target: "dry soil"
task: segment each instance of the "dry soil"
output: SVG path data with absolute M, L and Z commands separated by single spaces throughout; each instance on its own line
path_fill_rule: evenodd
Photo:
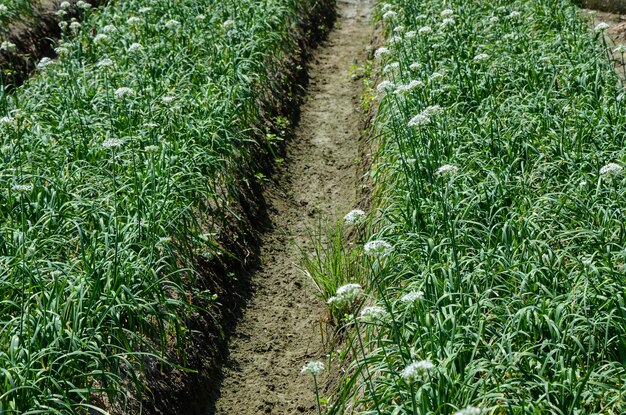
M 303 249 L 310 249 L 310 234 L 317 226 L 346 213 L 355 205 L 359 180 L 357 164 L 360 130 L 358 81 L 352 80 L 351 67 L 367 59 L 367 47 L 373 35 L 369 22 L 374 0 L 338 0 L 338 21 L 326 40 L 315 52 L 309 68 L 310 84 L 301 111 L 301 119 L 294 139 L 287 144 L 286 161 L 265 194 L 268 202 L 272 227 L 262 238 L 261 268 L 252 278 L 254 293 L 245 309 L 229 344 L 230 356 L 224 364 L 224 375 L 217 400 L 208 410 L 208 414 L 226 415 L 315 413 L 315 401 L 312 380 L 299 374 L 301 367 L 310 360 L 323 360 L 325 353 L 320 332 L 326 312 L 325 304 L 319 299 L 312 283 L 297 267 Z

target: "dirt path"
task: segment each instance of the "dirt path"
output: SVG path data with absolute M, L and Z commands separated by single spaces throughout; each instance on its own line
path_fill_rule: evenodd
M 300 375 L 301 366 L 311 360 L 322 360 L 325 354 L 320 333 L 320 324 L 326 313 L 325 305 L 317 297 L 313 286 L 296 266 L 300 259 L 299 246 L 308 247 L 308 235 L 317 225 L 349 211 L 356 202 L 358 176 L 356 163 L 359 132 L 359 117 L 357 109 L 358 84 L 351 80 L 350 66 L 366 58 L 366 46 L 373 35 L 369 21 L 373 0 L 338 0 L 338 22 L 325 43 L 315 52 L 309 69 L 310 87 L 301 110 L 301 120 L 296 132 L 296 138 L 287 145 L 287 162 L 275 179 L 275 185 L 264 195 L 268 200 L 272 230 L 264 235 L 261 251 L 261 268 L 253 278 L 254 293 L 229 343 L 230 356 L 225 365 L 220 397 L 208 414 L 227 415 L 315 413 L 315 403 L 311 380 Z

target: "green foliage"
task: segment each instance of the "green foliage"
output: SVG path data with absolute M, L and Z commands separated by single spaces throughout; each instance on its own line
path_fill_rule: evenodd
M 626 200 L 625 148 L 626 116 L 624 89 L 601 46 L 602 31 L 590 33 L 575 7 L 566 1 L 537 0 L 449 1 L 392 0 L 381 3 L 377 13 L 387 37 L 386 49 L 377 51 L 386 83 L 380 85 L 381 103 L 375 123 L 379 148 L 373 172 L 379 218 L 373 239 L 389 241 L 394 250 L 376 261 L 361 259 L 361 265 L 369 269 L 370 291 L 367 302 L 375 301 L 387 311 L 387 317 L 375 324 L 355 320 L 346 373 L 329 414 L 450 414 L 474 406 L 474 413 L 511 414 L 614 414 L 626 412 L 626 375 L 626 229 L 623 222 Z M 430 361 L 435 365 L 415 376 L 408 375 L 411 362 Z M 413 291 L 415 300 L 405 297 Z
M 135 383 L 140 392 L 143 387 L 140 371 L 147 358 L 162 360 L 167 349 L 176 349 L 183 359 L 188 336 L 187 319 L 202 302 L 217 299 L 196 282 L 197 259 L 223 253 L 214 237 L 233 221 L 231 209 L 237 202 L 237 177 L 249 177 L 258 169 L 254 156 L 263 145 L 262 95 L 281 89 L 272 75 L 283 69 L 280 61 L 297 47 L 298 20 L 315 12 L 319 2 L 286 0 L 179 0 L 173 1 L 129 0 L 112 2 L 102 9 L 85 11 L 81 24 L 68 22 L 57 50 L 59 61 L 42 60 L 38 66 L 40 73 L 12 94 L 0 94 L 0 345 L 0 413 L 82 413 L 95 394 L 115 396 L 122 386 Z

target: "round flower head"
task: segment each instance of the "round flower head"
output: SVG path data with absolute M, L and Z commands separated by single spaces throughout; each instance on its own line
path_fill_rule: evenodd
M 479 54 L 474 57 L 474 61 L 480 62 L 485 60 L 489 59 L 489 55 L 485 53 L 480 53 L 482 54 Z
M 449 17 L 453 15 L 454 14 L 453 10 L 449 9 L 445 9 L 440 13 L 441 17 Z
M 117 29 L 114 25 L 107 25 L 103 27 L 103 32 L 109 34 L 114 33 L 118 30 Z
M 425 26 L 421 28 L 418 31 L 419 34 L 425 34 L 432 33 L 432 28 L 429 26 Z
M 382 15 L 383 20 L 388 20 L 393 18 L 397 16 L 397 13 L 395 12 L 396 11 L 390 10 L 386 12 Z
M 595 26 L 594 31 L 597 32 L 602 32 L 606 30 L 610 27 L 607 23 L 603 22 L 601 22 Z
M 406 31 L 405 38 L 408 39 L 412 39 L 416 37 L 417 36 L 417 32 L 415 31 L 408 31 L 407 33 Z
M 382 48 L 377 49 L 374 55 L 376 59 L 380 59 L 382 56 L 390 53 L 390 51 L 389 49 L 385 47 L 380 47 Z
M 141 52 L 143 50 L 143 46 L 139 43 L 133 43 L 129 46 L 128 51 L 128 52 L 133 53 Z
M 382 81 L 377 87 L 377 91 L 382 94 L 382 93 L 390 91 L 392 91 L 395 87 L 393 83 L 391 81 L 385 80 L 386 81 Z
M 355 209 L 346 214 L 344 218 L 344 222 L 349 225 L 356 225 L 362 223 L 365 219 L 365 212 L 359 209 Z
M 435 367 L 431 361 L 427 360 L 423 360 L 421 361 L 417 361 L 410 364 L 400 372 L 401 377 L 406 381 L 410 383 L 421 380 L 425 378 L 429 371 Z
M 408 123 L 408 127 L 418 127 L 422 126 L 427 125 L 432 121 L 428 114 L 422 113 L 420 113 L 413 117 Z
M 445 76 L 441 73 L 439 72 L 435 72 L 430 75 L 429 80 L 433 81 L 442 79 Z
M 613 173 L 617 173 L 619 172 L 624 168 L 620 165 L 615 163 L 608 163 L 600 169 L 600 173 L 601 175 L 605 175 Z
M 14 118 L 10 116 L 5 116 L 0 118 L 0 125 L 11 125 L 15 123 L 15 118 Z
M 104 58 L 106 59 L 103 59 L 96 64 L 96 67 L 106 68 L 108 67 L 112 67 L 114 66 L 114 62 L 110 59 L 108 58 Z
M 59 7 L 61 10 L 65 10 L 69 9 L 71 5 L 70 4 L 68 1 L 63 1 L 59 6 Z
M 392 246 L 387 242 L 383 240 L 375 240 L 369 242 L 364 245 L 364 251 L 366 255 L 377 257 L 382 257 L 386 255 L 391 252 Z
M 346 301 L 352 301 L 358 297 L 362 293 L 362 289 L 360 285 L 355 283 L 350 283 L 352 284 L 347 284 L 342 286 L 338 288 L 336 293 L 338 297 L 343 299 Z
M 99 44 L 101 44 L 105 42 L 109 39 L 109 36 L 103 33 L 96 35 L 93 39 L 94 43 Z
M 43 57 L 37 65 L 37 68 L 41 70 L 55 63 L 54 62 L 52 59 L 51 59 L 47 57 Z
M 442 166 L 441 166 L 435 171 L 435 175 L 455 174 L 459 170 L 457 166 L 447 164 Z
M 14 190 L 20 193 L 25 193 L 29 192 L 33 190 L 33 185 L 29 183 L 27 184 L 21 184 L 13 186 L 13 190 Z
M 419 80 L 414 80 L 409 83 L 410 84 L 402 85 L 398 86 L 395 92 L 397 94 L 403 94 L 413 90 L 417 88 L 425 86 L 423 82 Z
M 412 70 L 417 70 L 421 69 L 423 65 L 421 63 L 417 62 L 413 63 L 408 67 Z
M 150 7 L 143 7 L 138 10 L 140 14 L 144 14 L 148 13 L 153 9 Z
M 180 26 L 180 22 L 176 21 L 178 20 L 170 20 L 165 23 L 165 27 L 171 30 L 174 30 L 179 28 Z
M 383 69 L 383 73 L 387 74 L 391 73 L 395 71 L 400 67 L 400 63 L 398 62 L 392 62 L 384 67 Z
M 85 2 L 85 1 L 80 0 L 76 2 L 76 7 L 83 10 L 88 10 L 92 7 L 91 6 L 90 4 Z
M 0 45 L 0 50 L 3 50 L 9 52 L 15 52 L 17 49 L 16 45 L 13 43 L 9 41 L 3 41 Z
M 452 18 L 446 18 L 442 20 L 441 26 L 445 27 L 449 26 L 453 26 L 455 24 L 455 20 Z
M 464 409 L 458 411 L 453 414 L 454 415 L 480 415 L 486 412 L 482 409 L 477 407 L 469 406 Z
M 422 291 L 412 291 L 402 296 L 400 299 L 403 303 L 414 303 L 419 300 L 423 298 L 424 294 Z
M 130 26 L 136 26 L 140 24 L 142 20 L 138 17 L 136 16 L 132 16 L 127 20 L 127 24 Z
M 324 370 L 324 365 L 322 362 L 318 361 L 312 361 L 303 366 L 301 370 L 301 374 L 308 374 L 313 376 L 317 376 L 320 372 Z
M 80 30 L 82 26 L 79 22 L 75 21 L 74 21 L 69 25 L 70 29 L 70 30 L 75 31 L 75 32 Z
M 156 145 L 149 145 L 145 147 L 144 146 L 144 151 L 147 152 L 154 152 L 159 150 L 159 147 Z
M 106 140 L 102 143 L 102 147 L 106 149 L 118 148 L 122 146 L 123 142 L 123 141 L 117 138 L 110 138 Z
M 0 4 L 0 16 L 8 12 L 9 10 L 7 6 L 3 4 Z
M 383 307 L 377 306 L 364 307 L 360 314 L 361 318 L 366 321 L 371 322 L 376 322 L 387 319 L 388 315 L 387 311 Z
M 123 98 L 127 96 L 131 96 L 135 95 L 135 91 L 133 89 L 126 87 L 120 87 L 122 88 L 118 88 L 115 92 L 115 96 L 119 99 Z
M 508 18 L 513 19 L 519 18 L 521 15 L 522 14 L 518 11 L 512 11 L 508 16 Z

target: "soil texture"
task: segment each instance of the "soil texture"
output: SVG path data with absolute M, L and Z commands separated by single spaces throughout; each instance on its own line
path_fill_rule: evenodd
M 352 78 L 351 67 L 367 59 L 367 48 L 373 35 L 370 19 L 374 0 L 339 0 L 337 21 L 328 38 L 314 53 L 309 66 L 310 83 L 301 110 L 301 118 L 294 139 L 287 143 L 285 161 L 263 195 L 267 203 L 270 228 L 262 237 L 259 269 L 251 278 L 253 294 L 245 307 L 229 342 L 229 356 L 224 365 L 222 382 L 216 399 L 207 410 L 207 415 L 288 414 L 312 414 L 317 411 L 312 380 L 300 374 L 301 366 L 312 360 L 324 360 L 325 352 L 321 333 L 324 329 L 326 306 L 317 295 L 315 287 L 298 268 L 302 250 L 311 249 L 310 236 L 319 226 L 347 213 L 357 202 L 359 171 L 357 162 L 360 136 L 359 85 Z

